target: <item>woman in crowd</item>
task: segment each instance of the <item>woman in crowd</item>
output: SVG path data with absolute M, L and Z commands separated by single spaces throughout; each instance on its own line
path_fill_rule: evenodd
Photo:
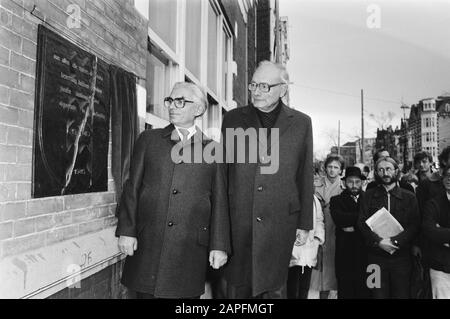
M 335 225 L 330 214 L 330 199 L 334 196 L 339 195 L 345 188 L 340 178 L 344 168 L 344 161 L 341 155 L 334 154 L 330 154 L 325 161 L 324 166 L 325 166 L 326 176 L 316 181 L 315 188 L 315 193 L 321 204 L 324 213 L 325 233 L 326 242 L 319 251 L 317 270 L 313 270 L 311 278 L 310 295 L 313 298 L 328 299 L 337 299 L 337 282 L 335 272 Z

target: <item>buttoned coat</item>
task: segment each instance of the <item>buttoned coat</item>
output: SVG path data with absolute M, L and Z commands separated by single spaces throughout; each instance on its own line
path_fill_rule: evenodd
M 296 229 L 311 230 L 313 225 L 313 152 L 311 120 L 308 116 L 283 104 L 274 127 L 279 130 L 279 141 L 274 141 L 273 147 L 269 147 L 269 154 L 277 150 L 279 154 L 279 168 L 274 174 L 262 174 L 261 167 L 269 165 L 262 155 L 253 164 L 249 152 L 256 147 L 246 140 L 245 146 L 246 154 L 244 163 L 238 163 L 237 152 L 237 142 L 234 146 L 234 157 L 228 156 L 227 160 L 234 163 L 228 163 L 228 187 L 233 254 L 224 270 L 226 282 L 237 289 L 241 287 L 251 287 L 253 296 L 279 289 L 286 283 L 292 248 L 296 238 Z M 232 110 L 225 115 L 222 126 L 222 132 L 226 147 L 226 154 L 230 154 L 230 146 L 226 130 L 240 128 L 244 130 L 261 127 L 255 108 L 251 105 Z M 258 134 L 258 146 L 269 143 L 265 133 Z
M 173 137 L 174 126 L 170 125 L 163 129 L 146 130 L 139 136 L 132 156 L 129 179 L 126 183 L 120 203 L 116 236 L 137 237 L 138 247 L 133 256 L 127 256 L 125 263 L 121 282 L 132 290 L 152 294 L 157 297 L 168 298 L 194 297 L 203 294 L 205 285 L 205 275 L 208 265 L 209 250 L 221 250 L 230 253 L 228 207 L 226 197 L 226 181 L 215 163 L 190 163 L 172 160 L 171 150 L 177 142 Z M 214 141 L 206 140 L 197 127 L 197 132 L 185 147 L 193 149 L 201 144 L 201 150 Z

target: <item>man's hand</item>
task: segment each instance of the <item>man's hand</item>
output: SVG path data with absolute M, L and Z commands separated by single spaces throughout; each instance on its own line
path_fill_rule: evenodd
M 222 267 L 222 266 L 226 264 L 228 257 L 226 252 L 218 250 L 212 250 L 211 252 L 210 250 L 209 258 L 210 266 L 214 269 L 218 269 Z
M 352 226 L 343 228 L 341 229 L 345 232 L 355 232 L 355 231 L 354 227 L 353 228 Z
M 128 256 L 132 256 L 134 255 L 134 251 L 137 250 L 137 238 L 133 237 L 124 236 L 120 236 L 119 239 L 118 243 L 120 252 L 123 253 Z
M 296 236 L 296 240 L 294 244 L 296 246 L 301 246 L 305 244 L 309 235 L 309 231 L 307 230 L 297 229 Z
M 390 239 L 391 238 L 384 238 L 386 239 L 382 239 L 378 244 L 379 247 L 390 254 L 392 254 L 397 250 L 400 248 L 394 245 L 393 245 Z

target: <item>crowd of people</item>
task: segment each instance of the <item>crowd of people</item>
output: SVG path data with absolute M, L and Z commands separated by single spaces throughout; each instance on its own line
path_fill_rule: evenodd
M 312 238 L 316 244 L 313 257 L 294 246 L 288 281 L 288 286 L 296 288 L 288 291 L 288 298 L 335 298 L 344 299 L 365 298 L 384 299 L 389 298 L 442 299 L 450 298 L 450 146 L 440 153 L 436 167 L 431 155 L 426 152 L 419 152 L 414 157 L 413 168 L 401 171 L 397 161 L 384 150 L 377 151 L 373 158 L 374 166 L 373 174 L 367 167 L 362 168 L 355 166 L 344 168 L 344 159 L 336 154 L 330 154 L 324 162 L 325 175 L 316 174 L 314 198 L 321 204 L 315 206 L 315 216 L 319 216 L 312 233 L 321 235 Z M 382 236 L 369 226 L 367 221 L 382 208 L 386 209 L 401 226 L 401 232 L 392 237 Z M 301 276 L 293 269 L 302 268 Z M 303 254 L 308 255 L 308 259 L 300 257 Z M 345 176 L 339 178 L 345 170 Z
M 450 296 L 450 208 L 450 148 L 445 149 L 439 157 L 439 170 L 431 170 L 431 157 L 418 154 L 416 158 L 418 172 L 401 176 L 397 162 L 386 152 L 375 153 L 373 179 L 369 169 L 345 166 L 341 156 L 331 154 L 325 162 L 325 174 L 314 181 L 312 123 L 309 116 L 285 104 L 290 76 L 284 66 L 264 60 L 256 69 L 248 86 L 252 103 L 227 112 L 223 118 L 221 143 L 211 140 L 194 123 L 206 112 L 208 101 L 205 92 L 196 84 L 178 81 L 164 101 L 169 113 L 170 123 L 166 128 L 146 130 L 135 141 L 129 169 L 117 210 L 118 222 L 116 232 L 120 251 L 127 256 L 120 281 L 141 299 L 180 298 L 200 298 L 205 292 L 205 281 L 212 281 L 212 298 L 248 299 L 315 298 L 406 298 L 417 296 L 441 298 Z M 368 227 L 366 221 L 384 207 L 403 230 L 394 236 L 384 236 Z M 219 162 L 202 156 L 214 149 Z M 369 286 L 368 269 L 374 269 Z M 422 276 L 417 275 L 418 266 L 422 271 Z M 243 137 L 228 135 L 230 131 Z M 222 148 L 225 156 L 217 155 Z

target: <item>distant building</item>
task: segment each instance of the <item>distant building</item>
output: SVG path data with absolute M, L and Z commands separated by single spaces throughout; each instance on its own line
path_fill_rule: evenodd
M 290 55 L 290 48 L 288 34 L 288 17 L 284 16 L 286 17 L 280 17 L 279 30 L 279 46 L 280 50 L 279 51 L 280 53 L 278 58 L 278 62 L 283 64 L 284 65 L 289 61 Z
M 348 142 L 341 146 L 340 145 L 340 150 L 337 149 L 339 148 L 335 146 L 331 148 L 331 153 L 338 154 L 338 153 L 344 158 L 345 166 L 346 167 L 353 166 L 356 162 L 356 151 L 357 149 L 356 142 Z
M 438 97 L 437 102 L 436 108 L 438 115 L 438 130 L 437 134 L 438 138 L 438 152 L 440 153 L 446 147 L 450 146 L 450 95 L 445 97 Z
M 437 158 L 439 154 L 445 147 L 450 145 L 450 96 L 440 96 L 436 98 L 428 98 L 420 100 L 417 104 L 411 106 L 409 118 L 401 121 L 400 147 L 402 154 L 403 161 L 412 166 L 414 155 L 422 151 L 426 151 L 433 157 L 433 161 L 437 163 Z
M 390 155 L 396 159 L 401 162 L 402 155 L 400 142 L 401 132 L 398 128 L 393 129 L 391 125 L 386 129 L 377 129 L 377 135 L 376 139 L 375 146 L 376 151 L 383 150 L 388 151 Z
M 364 161 L 362 161 L 361 156 L 361 138 L 356 141 L 355 140 L 356 154 L 356 163 L 362 163 L 370 167 L 371 167 L 372 159 L 375 148 L 376 140 L 376 138 L 365 138 L 364 141 Z

